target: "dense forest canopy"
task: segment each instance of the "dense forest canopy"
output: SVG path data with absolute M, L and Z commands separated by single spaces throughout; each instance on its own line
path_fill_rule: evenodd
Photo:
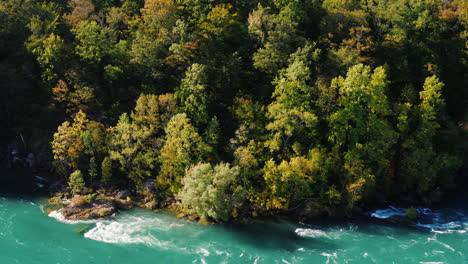
M 292 208 L 305 200 L 312 200 L 322 207 L 351 209 L 362 202 L 401 196 L 422 197 L 438 200 L 446 189 L 451 188 L 465 161 L 466 135 L 463 126 L 468 118 L 467 47 L 468 4 L 461 0 L 154 0 L 2 0 L 0 4 L 0 106 L 3 145 L 18 134 L 24 135 L 36 148 L 48 148 L 53 155 L 55 171 L 70 181 L 73 190 L 103 186 L 131 186 L 141 193 L 145 192 L 144 181 L 155 179 L 155 195 L 160 198 L 176 196 L 189 211 L 213 220 L 226 220 L 234 209 L 244 203 L 250 203 L 263 210 Z

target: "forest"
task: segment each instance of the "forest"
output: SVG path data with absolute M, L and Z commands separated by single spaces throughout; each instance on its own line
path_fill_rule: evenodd
M 240 208 L 248 206 L 265 213 L 294 208 L 305 201 L 313 201 L 315 207 L 351 211 L 358 206 L 388 199 L 429 200 L 438 201 L 466 175 L 468 102 L 468 2 L 460 0 L 41 0 L 1 0 L 0 5 L 0 144 L 6 144 L 19 135 L 27 139 L 29 148 L 45 150 L 49 153 L 54 173 L 67 181 L 72 192 L 79 193 L 86 189 L 130 187 L 143 196 L 146 191 L 145 182 L 154 182 L 154 196 L 156 200 L 175 198 L 188 212 L 213 221 L 226 221 Z

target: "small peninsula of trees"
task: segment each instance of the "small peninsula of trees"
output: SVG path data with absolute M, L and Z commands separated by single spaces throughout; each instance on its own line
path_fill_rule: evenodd
M 294 208 L 305 201 L 311 201 L 322 208 L 351 210 L 358 205 L 380 199 L 405 198 L 439 200 L 444 191 L 453 187 L 461 168 L 466 165 L 467 134 L 463 127 L 468 118 L 467 45 L 468 8 L 464 0 L 379 0 L 369 1 L 347 0 L 236 0 L 2 0 L 0 4 L 0 119 L 7 129 L 1 132 L 4 140 L 19 133 L 29 136 L 37 146 L 48 146 L 53 156 L 55 172 L 68 181 L 73 192 L 100 187 L 130 187 L 140 194 L 144 193 L 147 179 L 154 180 L 154 195 L 159 199 L 176 198 L 185 210 L 206 220 L 227 221 L 234 211 L 248 203 L 265 212 Z

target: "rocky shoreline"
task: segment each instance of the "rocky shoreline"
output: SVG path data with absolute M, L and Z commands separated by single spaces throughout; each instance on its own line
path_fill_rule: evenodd
M 210 222 L 201 221 L 199 217 L 188 213 L 180 207 L 178 201 L 171 199 L 158 202 L 149 192 L 144 196 L 133 195 L 129 190 L 110 190 L 100 189 L 94 192 L 72 195 L 68 192 L 61 192 L 55 193 L 53 197 L 48 200 L 48 205 L 47 214 L 56 211 L 61 214 L 64 220 L 92 220 L 110 218 L 115 217 L 119 212 L 136 208 L 143 208 L 152 211 L 156 213 L 162 210 L 169 210 L 178 218 L 184 218 L 193 221 L 197 221 L 201 224 L 214 224 Z M 350 214 L 345 214 L 342 212 L 331 212 L 330 209 L 316 208 L 313 203 L 305 203 L 301 208 L 297 208 L 293 211 L 284 210 L 280 212 L 263 212 L 251 205 L 235 209 L 232 214 L 231 221 L 246 224 L 255 222 L 261 219 L 275 217 L 275 218 L 284 219 L 301 222 L 310 222 L 327 220 L 350 219 L 354 220 L 365 219 L 373 219 L 374 221 L 413 228 L 417 227 L 417 214 L 412 216 L 405 210 L 401 209 L 397 212 L 386 212 L 378 216 L 374 215 L 380 211 L 393 210 L 394 209 L 373 210 L 374 213 L 368 213 L 361 211 Z

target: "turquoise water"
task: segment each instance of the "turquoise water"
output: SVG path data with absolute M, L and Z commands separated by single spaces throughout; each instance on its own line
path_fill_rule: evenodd
M 309 225 L 292 223 L 284 221 L 270 221 L 249 225 L 222 225 L 204 226 L 163 213 L 153 213 L 143 210 L 137 210 L 123 213 L 114 219 L 94 222 L 67 222 L 60 219 L 59 215 L 55 212 L 48 216 L 43 211 L 44 200 L 33 198 L 14 198 L 0 197 L 0 264 L 17 263 L 25 264 L 34 263 L 220 263 L 395 263 L 468 263 L 468 218 L 465 210 L 445 209 L 441 211 L 427 212 L 428 218 L 426 228 L 414 229 L 395 227 L 375 221 L 355 223 L 349 222 Z M 80 233 L 79 229 L 88 227 L 86 231 Z

